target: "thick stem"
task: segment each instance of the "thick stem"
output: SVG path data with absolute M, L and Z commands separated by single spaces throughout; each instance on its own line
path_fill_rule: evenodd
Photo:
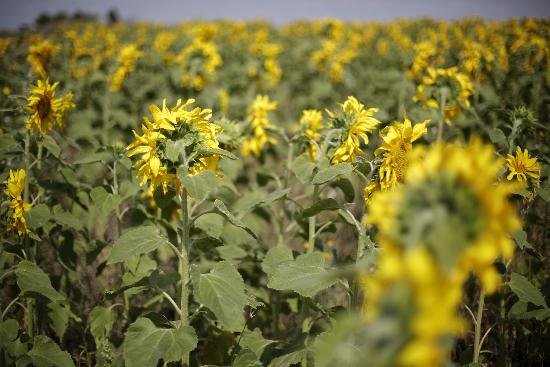
M 476 318 L 475 328 L 474 345 L 474 349 L 473 362 L 478 364 L 481 347 L 480 339 L 483 313 L 484 305 L 484 301 L 485 295 L 483 289 L 480 289 L 480 293 Z
M 24 156 L 25 174 L 26 174 L 24 187 L 23 198 L 24 203 L 29 203 L 30 190 L 29 192 L 30 175 L 30 130 L 27 129 L 25 138 L 24 149 Z M 32 338 L 34 334 L 34 301 L 31 297 L 27 297 L 25 310 L 24 321 L 25 329 L 28 335 Z M 34 261 L 33 250 L 32 252 L 31 245 L 32 247 L 31 241 L 28 237 L 24 237 L 23 241 L 27 250 L 28 258 L 29 261 Z
M 437 141 L 441 141 L 442 139 L 443 132 L 445 121 L 445 115 L 446 95 L 446 91 L 445 89 L 441 89 L 440 94 L 440 99 L 439 103 L 440 107 L 440 117 L 439 121 L 437 137 Z
M 182 230 L 179 250 L 181 255 L 179 258 L 179 271 L 181 279 L 180 309 L 181 321 L 182 326 L 188 325 L 189 322 L 188 317 L 188 300 L 189 296 L 188 292 L 189 272 L 189 252 L 190 244 L 189 237 L 190 227 L 189 223 L 188 200 L 187 190 L 184 187 L 180 199 L 182 211 Z M 189 353 L 185 353 L 182 357 L 182 362 L 183 366 L 189 366 Z

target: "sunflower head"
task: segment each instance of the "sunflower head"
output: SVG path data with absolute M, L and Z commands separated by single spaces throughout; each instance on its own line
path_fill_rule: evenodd
M 535 188 L 538 188 L 540 184 L 540 167 L 536 157 L 530 157 L 527 149 L 522 150 L 519 146 L 516 148 L 516 152 L 515 156 L 509 154 L 506 160 L 509 173 L 507 177 L 508 180 L 516 180 L 520 182 L 525 186 L 529 185 Z
M 190 109 L 195 100 L 191 99 L 184 103 L 179 99 L 173 108 L 167 108 L 165 99 L 161 108 L 153 104 L 150 109 L 153 120 L 145 117 L 141 135 L 134 131 L 135 140 L 127 148 L 129 157 L 138 156 L 138 160 L 134 163 L 134 167 L 138 168 L 137 176 L 141 178 L 141 185 L 145 185 L 149 180 L 152 190 L 161 186 L 165 194 L 171 186 L 177 191 L 181 190 L 182 184 L 177 174 L 180 169 L 184 169 L 186 175 L 194 175 L 206 170 L 216 170 L 219 156 L 211 151 L 219 148 L 217 136 L 221 131 L 220 127 L 210 121 L 212 110 L 197 107 Z
M 31 65 L 34 70 L 40 78 L 45 78 L 47 75 L 47 70 L 55 53 L 56 53 L 59 47 L 55 46 L 48 40 L 44 40 L 36 44 L 31 45 L 29 48 L 29 53 L 27 57 L 27 60 Z
M 269 124 L 268 116 L 269 112 L 274 111 L 277 107 L 277 101 L 271 101 L 267 95 L 257 95 L 251 106 L 249 107 L 247 116 L 250 123 L 251 134 L 243 142 L 241 152 L 245 157 L 251 154 L 257 157 L 260 155 L 265 145 L 277 143 L 275 139 L 268 135 L 268 129 L 273 127 Z
M 51 85 L 48 80 L 38 80 L 37 85 L 32 87 L 31 94 L 27 99 L 27 105 L 25 108 L 28 115 L 26 126 L 35 132 L 46 134 L 50 132 L 56 125 L 61 128 L 64 127 L 64 118 L 68 110 L 75 107 L 72 101 L 73 96 L 70 92 L 61 98 L 55 98 L 55 90 L 58 85 L 57 82 Z
M 31 205 L 24 202 L 24 195 L 26 175 L 25 170 L 21 169 L 19 170 L 10 170 L 10 174 L 9 179 L 3 182 L 6 184 L 5 194 L 9 197 L 8 210 L 8 228 L 13 231 L 17 232 L 20 236 L 29 233 L 29 231 L 24 214 L 31 209 Z

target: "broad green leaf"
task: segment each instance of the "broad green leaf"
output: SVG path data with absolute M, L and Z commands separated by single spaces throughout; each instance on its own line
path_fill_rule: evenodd
M 97 206 L 100 212 L 103 216 L 107 216 L 119 205 L 120 201 L 120 197 L 111 193 L 107 192 L 105 188 L 101 187 L 94 187 L 90 192 L 90 196 L 95 205 Z
M 262 367 L 262 365 L 257 356 L 250 350 L 246 348 L 243 348 L 237 355 L 232 365 L 232 367 Z
M 57 205 L 53 209 L 54 220 L 60 225 L 71 228 L 77 230 L 81 230 L 83 226 L 82 222 L 71 213 L 64 210 L 61 206 Z
M 304 184 L 311 182 L 312 176 L 313 171 L 315 167 L 315 165 L 307 154 L 302 154 L 295 159 L 292 164 L 290 169 L 296 176 L 301 183 Z
M 82 158 L 75 161 L 74 162 L 75 165 L 81 165 L 100 162 L 105 162 L 113 160 L 113 155 L 109 152 L 107 152 L 103 151 L 105 152 L 100 152 L 89 154 Z
M 54 138 L 53 138 L 49 135 L 42 135 L 43 141 L 43 145 L 54 157 L 59 158 L 61 152 L 61 148 L 58 145 Z
M 247 302 L 247 298 L 245 294 L 245 284 L 242 277 L 233 264 L 227 261 L 223 261 L 216 264 L 212 270 L 206 274 L 201 274 L 198 283 L 198 289 L 195 290 L 195 296 L 198 302 L 209 308 L 224 327 L 230 331 L 241 331 L 244 323 L 243 309 Z
M 523 250 L 525 248 L 534 249 L 531 245 L 527 240 L 527 236 L 526 232 L 522 230 L 519 230 L 513 233 L 513 237 L 518 247 Z
M 352 183 L 349 179 L 345 178 L 340 178 L 334 182 L 334 185 L 341 189 L 344 195 L 346 202 L 350 203 L 354 201 L 355 199 L 355 191 L 354 187 Z
M 214 173 L 210 170 L 206 170 L 193 176 L 185 175 L 182 177 L 180 177 L 184 186 L 187 190 L 190 196 L 200 201 L 205 199 L 209 193 L 216 189 L 218 185 L 218 181 Z
M 44 204 L 39 204 L 32 207 L 29 211 L 24 214 L 24 216 L 29 226 L 33 231 L 41 227 L 45 224 L 50 220 L 51 216 L 50 210 L 48 206 Z
M 302 217 L 310 217 L 316 215 L 322 211 L 329 210 L 336 210 L 342 208 L 335 199 L 331 198 L 322 199 L 314 203 L 311 207 L 307 208 L 302 211 Z
M 190 326 L 181 326 L 172 329 L 168 328 L 158 328 L 149 318 L 139 318 L 127 329 L 123 345 L 123 356 L 126 367 L 156 367 L 158 363 L 161 359 L 166 363 L 180 360 L 184 353 L 188 353 L 195 349 L 197 345 L 198 339 L 194 329 Z
M 220 214 L 221 214 L 232 224 L 244 230 L 257 240 L 257 237 L 255 233 L 239 219 L 232 214 L 228 209 L 223 202 L 217 199 L 214 202 L 214 206 Z
M 279 189 L 267 194 L 263 191 L 252 192 L 245 194 L 242 198 L 238 200 L 234 207 L 235 211 L 242 213 L 246 213 L 259 206 L 268 205 L 286 196 L 290 189 Z
M 204 232 L 209 236 L 213 238 L 219 239 L 222 233 L 224 224 L 224 219 L 219 214 L 215 213 L 208 213 L 201 216 L 195 221 L 194 226 L 200 229 Z
M 113 321 L 113 317 L 111 307 L 95 306 L 90 313 L 90 330 L 97 346 L 100 345 L 102 340 L 109 337 L 112 327 Z
M 277 246 L 268 250 L 263 260 L 262 265 L 262 270 L 269 276 L 274 273 L 277 267 L 282 263 L 287 261 L 291 261 L 294 259 L 291 249 L 285 246 Z
M 0 351 L 9 343 L 13 341 L 17 338 L 19 330 L 19 325 L 17 320 L 12 319 L 8 319 L 4 321 L 0 318 Z
M 204 149 L 200 151 L 200 154 L 211 155 L 218 155 L 232 160 L 236 160 L 239 158 L 232 153 L 226 150 L 222 149 Z
M 263 352 L 266 347 L 274 342 L 273 340 L 269 340 L 264 338 L 259 328 L 254 329 L 256 330 L 250 331 L 246 328 L 241 336 L 240 343 L 239 343 L 243 348 L 247 348 L 253 352 L 257 358 L 261 358 Z
M 548 309 L 543 295 L 528 279 L 521 275 L 517 273 L 513 272 L 511 275 L 511 279 L 508 283 L 513 292 L 517 295 L 520 300 L 525 302 L 529 302 L 535 305 L 544 307 Z
M 156 268 L 149 276 L 149 282 L 153 288 L 154 287 L 158 289 L 167 290 L 171 286 L 177 283 L 180 279 L 179 273 L 175 272 L 170 272 L 166 273 Z
M 47 274 L 35 264 L 29 261 L 25 260 L 20 262 L 15 270 L 15 273 L 17 278 L 17 282 L 22 294 L 37 293 L 42 295 L 53 301 L 65 300 L 65 297 L 54 289 Z
M 299 363 L 307 356 L 307 351 L 302 349 L 273 359 L 267 367 L 288 367 Z
M 313 178 L 312 183 L 318 185 L 328 182 L 339 176 L 351 174 L 353 167 L 350 163 L 338 163 L 340 164 L 333 165 L 319 171 Z
M 163 244 L 167 244 L 168 240 L 161 234 L 157 227 L 153 226 L 141 226 L 139 227 L 130 229 L 125 233 L 114 243 L 113 248 L 109 257 L 107 264 L 111 264 L 128 260 L 130 257 L 153 251 Z
M 52 340 L 46 336 L 40 335 L 35 337 L 33 349 L 26 354 L 31 358 L 33 364 L 37 367 L 75 367 L 74 363 L 69 353 L 61 350 L 59 346 Z
M 337 281 L 325 268 L 324 263 L 325 261 L 323 255 L 319 252 L 314 252 L 298 256 L 294 261 L 285 261 L 278 264 L 269 278 L 268 287 L 278 290 L 292 290 L 305 297 L 312 297 L 318 292 L 331 286 Z

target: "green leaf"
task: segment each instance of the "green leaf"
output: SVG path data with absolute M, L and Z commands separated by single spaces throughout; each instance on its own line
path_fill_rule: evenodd
M 262 191 L 259 191 L 248 193 L 238 200 L 234 208 L 237 212 L 245 213 L 259 206 L 268 205 L 286 196 L 290 189 L 279 189 L 281 190 L 276 190 L 268 194 Z
M 342 191 L 344 195 L 346 202 L 350 203 L 354 201 L 355 199 L 355 191 L 354 187 L 352 183 L 349 179 L 345 178 L 342 178 L 334 182 L 334 185 L 340 188 Z
M 224 221 L 223 217 L 216 213 L 208 213 L 198 217 L 194 224 L 195 227 L 201 229 L 204 233 L 213 238 L 219 239 L 223 231 Z
M 74 363 L 69 353 L 61 350 L 59 346 L 52 340 L 46 336 L 40 335 L 35 337 L 35 341 L 32 350 L 27 353 L 36 367 L 75 367 Z
M 112 327 L 113 321 L 113 317 L 111 307 L 95 306 L 90 313 L 90 330 L 97 346 L 100 345 L 102 340 L 109 337 Z
M 264 338 L 259 328 L 257 328 L 252 331 L 246 329 L 241 336 L 240 343 L 239 343 L 243 348 L 247 348 L 255 354 L 257 358 L 261 358 L 262 355 L 265 348 L 274 342 L 273 340 L 269 340 Z
M 527 240 L 527 236 L 526 232 L 522 230 L 518 230 L 513 233 L 513 237 L 516 243 L 522 250 L 525 248 L 534 249 L 531 245 Z
M 52 302 L 47 305 L 49 310 L 48 313 L 48 317 L 50 321 L 50 325 L 60 339 L 62 339 L 68 326 L 70 316 L 71 312 L 67 304 L 59 302 Z
M 82 158 L 75 161 L 74 162 L 75 165 L 81 165 L 100 162 L 107 162 L 113 160 L 113 155 L 109 152 L 103 151 L 105 152 L 100 152 L 89 154 Z
M 511 279 L 508 283 L 513 292 L 517 295 L 520 300 L 526 302 L 530 302 L 535 305 L 544 307 L 548 308 L 545 301 L 544 297 L 540 291 L 525 277 L 517 273 L 513 272 L 511 275 Z
M 285 261 L 278 264 L 269 278 L 268 287 L 277 290 L 292 290 L 305 297 L 312 297 L 320 291 L 333 285 L 337 280 L 325 269 L 324 264 L 325 260 L 321 252 L 314 252 L 298 256 L 294 261 Z
M 307 351 L 302 349 L 273 359 L 267 367 L 288 367 L 299 363 L 307 356 Z
M 217 199 L 214 202 L 214 206 L 220 214 L 221 214 L 232 224 L 244 230 L 256 239 L 258 238 L 256 234 L 247 226 L 239 219 L 232 214 L 228 209 L 223 202 Z
M 42 295 L 53 301 L 65 300 L 65 297 L 54 289 L 51 284 L 48 275 L 36 265 L 29 261 L 25 260 L 20 262 L 15 270 L 15 273 L 17 278 L 17 282 L 22 294 L 37 293 Z
M 221 149 L 202 149 L 200 152 L 201 155 L 218 155 L 232 160 L 236 160 L 239 158 L 227 150 Z
M 187 190 L 190 196 L 200 201 L 205 199 L 209 193 L 216 189 L 218 185 L 218 181 L 214 173 L 210 170 L 206 170 L 193 176 L 185 175 L 183 177 L 179 176 L 184 186 Z
M 59 158 L 61 152 L 61 148 L 58 145 L 54 138 L 53 138 L 49 135 L 43 135 L 43 145 L 54 157 Z
M 195 296 L 198 302 L 206 306 L 212 311 L 223 326 L 230 331 L 241 331 L 244 323 L 243 309 L 247 302 L 247 298 L 245 294 L 245 284 L 242 277 L 233 264 L 227 261 L 223 261 L 216 264 L 212 270 L 206 274 L 201 274 L 198 283 L 198 289 L 195 290 Z
M 0 317 L 0 350 L 2 350 L 5 346 L 13 341 L 17 338 L 19 330 L 19 325 L 17 321 L 18 320 L 10 319 L 3 321 Z
M 342 163 L 333 165 L 318 172 L 313 178 L 312 183 L 318 185 L 328 182 L 339 176 L 351 174 L 353 170 L 353 166 L 349 163 Z
M 311 182 L 312 176 L 313 171 L 315 167 L 315 165 L 307 154 L 302 154 L 295 159 L 292 164 L 290 168 L 292 172 L 293 172 L 301 183 L 304 184 Z
M 156 249 L 160 246 L 169 242 L 160 232 L 156 226 L 141 226 L 139 227 L 130 229 L 125 233 L 115 242 L 107 263 L 107 264 L 111 264 L 128 260 L 129 258 L 133 256 L 150 252 Z
M 223 245 L 225 246 L 220 246 L 216 248 L 217 252 L 220 254 L 221 258 L 225 260 L 229 260 L 240 259 L 246 257 L 248 254 L 245 250 L 240 247 L 236 245 Z
M 282 263 L 286 261 L 290 261 L 294 260 L 293 255 L 291 249 L 285 246 L 277 246 L 268 250 L 268 251 L 262 262 L 262 269 L 268 276 L 275 272 L 275 269 Z
M 184 353 L 188 353 L 195 349 L 198 343 L 198 339 L 194 329 L 190 326 L 180 326 L 173 329 L 156 327 L 150 319 L 146 318 L 138 318 L 127 330 L 123 344 L 123 356 L 126 367 L 156 367 L 158 363 L 161 359 L 166 363 L 180 360 Z
M 44 204 L 39 204 L 32 207 L 29 211 L 24 214 L 24 216 L 29 226 L 33 231 L 41 227 L 45 224 L 50 220 L 51 216 L 50 210 L 48 206 Z
M 502 130 L 501 130 L 498 128 L 492 128 L 489 132 L 489 137 L 492 143 L 497 144 L 498 144 L 502 143 L 506 141 L 506 137 Z
M 322 211 L 329 210 L 336 210 L 342 208 L 335 199 L 331 198 L 322 199 L 313 204 L 311 207 L 307 208 L 302 211 L 302 217 L 310 217 L 316 215 Z
M 56 205 L 53 209 L 54 219 L 59 225 L 71 228 L 77 230 L 82 230 L 83 226 L 82 222 L 78 219 L 71 213 L 66 211 L 60 206 Z
M 245 348 L 240 351 L 235 358 L 234 363 L 233 361 L 232 367 L 262 367 L 262 365 L 257 356 L 250 350 Z
M 90 196 L 92 200 L 98 208 L 100 212 L 103 216 L 109 215 L 112 211 L 116 209 L 120 202 L 120 197 L 111 193 L 107 192 L 105 188 L 101 187 L 94 187 L 90 192 Z

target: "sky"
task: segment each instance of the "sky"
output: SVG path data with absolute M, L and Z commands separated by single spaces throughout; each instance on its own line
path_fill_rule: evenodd
M 44 12 L 53 13 L 64 11 L 70 14 L 78 10 L 99 15 L 103 18 L 109 9 L 116 8 L 122 20 L 144 20 L 171 23 L 192 19 L 205 19 L 210 20 L 222 18 L 241 20 L 260 18 L 266 19 L 276 24 L 280 24 L 300 19 L 315 19 L 331 17 L 347 20 L 367 20 L 386 21 L 398 18 L 415 18 L 427 16 L 436 18 L 451 19 L 474 15 L 489 19 L 508 19 L 514 17 L 550 17 L 550 0 L 331 0 L 174 0 L 120 0 L 116 1 L 98 0 L 0 0 L 0 28 L 14 29 L 22 25 L 31 25 L 38 14 Z

